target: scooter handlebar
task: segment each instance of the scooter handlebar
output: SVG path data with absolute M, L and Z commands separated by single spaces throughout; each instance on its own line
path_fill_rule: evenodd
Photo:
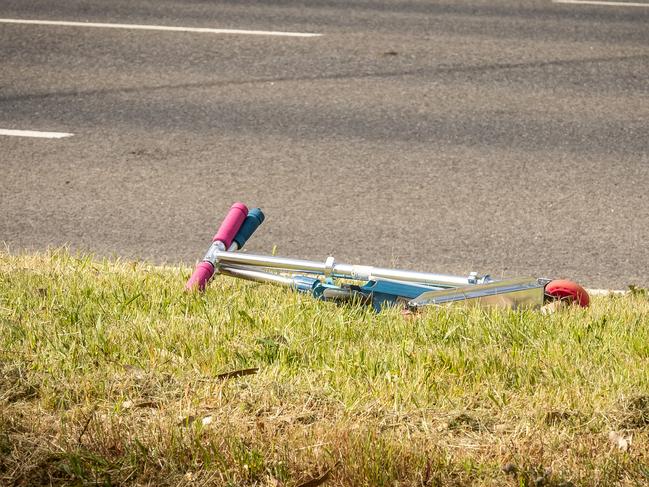
M 265 218 L 264 214 L 260 208 L 253 208 L 249 211 L 247 216 L 233 240 L 235 241 L 239 249 L 241 249 L 252 235 L 263 222 Z
M 207 283 L 214 273 L 214 267 L 211 263 L 206 261 L 201 261 L 196 267 L 193 273 L 185 285 L 185 289 L 189 291 L 196 290 L 203 291 Z
M 245 204 L 238 202 L 233 204 L 225 218 L 221 224 L 217 232 L 213 237 L 213 241 L 222 241 L 226 249 L 229 247 L 245 219 L 248 214 L 248 209 Z
M 229 246 L 239 230 L 248 213 L 248 210 L 245 204 L 238 202 L 232 205 L 229 211 L 212 240 L 213 242 L 220 242 L 218 245 L 225 249 Z M 214 273 L 215 269 L 213 264 L 207 260 L 203 260 L 196 267 L 193 273 L 185 285 L 185 290 L 196 290 L 203 291 L 207 283 Z

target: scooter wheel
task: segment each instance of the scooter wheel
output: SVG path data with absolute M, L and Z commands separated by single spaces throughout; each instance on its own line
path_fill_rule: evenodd
M 577 283 L 567 280 L 553 280 L 545 286 L 545 294 L 555 300 L 566 300 L 576 304 L 582 307 L 589 307 L 589 296 L 585 289 Z

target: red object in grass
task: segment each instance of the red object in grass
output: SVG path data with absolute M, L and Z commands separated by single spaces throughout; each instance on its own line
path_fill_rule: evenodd
M 589 296 L 587 292 L 583 287 L 576 283 L 568 280 L 552 280 L 545 288 L 545 293 L 550 296 L 558 300 L 568 300 L 577 304 L 582 307 L 589 307 Z

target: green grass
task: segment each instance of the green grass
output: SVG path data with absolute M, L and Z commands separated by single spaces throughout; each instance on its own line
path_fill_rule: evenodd
M 138 263 L 101 261 L 60 250 L 38 255 L 0 254 L 0 485 L 299 485 L 321 477 L 330 485 L 647 485 L 649 476 L 649 297 L 640 288 L 625 296 L 594 298 L 590 309 L 569 308 L 547 316 L 537 311 L 503 311 L 461 308 L 432 310 L 413 318 L 403 317 L 397 309 L 375 314 L 366 308 L 323 303 L 281 289 L 218 277 L 203 296 L 181 292 L 191 269 L 162 269 Z M 627 451 L 618 447 L 608 436 L 612 431 L 632 441 Z M 258 367 L 256 374 L 226 377 L 220 374 Z

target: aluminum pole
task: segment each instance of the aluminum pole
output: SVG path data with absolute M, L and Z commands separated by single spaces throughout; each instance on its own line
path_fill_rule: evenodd
M 450 288 L 495 282 L 488 276 L 481 277 L 473 274 L 466 277 L 448 275 L 359 265 L 341 264 L 336 263 L 333 257 L 328 257 L 325 262 L 321 262 L 265 255 L 233 252 L 215 252 L 213 256 L 216 264 L 227 264 L 260 267 L 286 271 L 296 271 L 305 273 L 358 280 L 387 279 L 408 282 L 412 282 L 441 287 Z

